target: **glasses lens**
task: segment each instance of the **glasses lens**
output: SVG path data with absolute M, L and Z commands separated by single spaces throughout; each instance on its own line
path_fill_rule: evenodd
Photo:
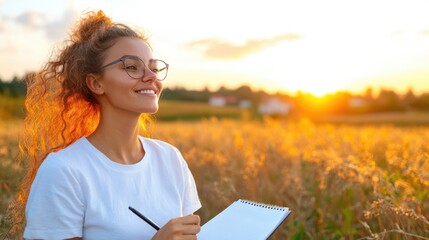
M 167 75 L 168 70 L 168 66 L 165 62 L 161 60 L 155 60 L 157 59 L 150 61 L 150 69 L 153 73 L 157 74 L 157 79 L 161 81 L 165 79 Z
M 143 77 L 144 76 L 145 66 L 142 60 L 141 60 L 137 58 L 127 58 L 123 60 L 125 71 L 127 72 L 130 77 L 138 79 Z

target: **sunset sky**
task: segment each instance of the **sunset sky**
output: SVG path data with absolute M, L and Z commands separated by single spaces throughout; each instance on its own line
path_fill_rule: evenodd
M 9 80 L 15 75 L 21 76 L 27 71 L 35 71 L 51 56 L 51 50 L 65 39 L 70 28 L 83 12 L 101 9 L 115 21 L 125 23 L 133 27 L 141 29 L 149 35 L 157 58 L 164 59 L 171 67 L 165 86 L 180 86 L 196 89 L 206 87 L 215 91 L 219 86 L 234 87 L 248 85 L 255 89 L 262 89 L 270 92 L 279 91 L 295 93 L 299 90 L 319 95 L 340 90 L 362 93 L 367 87 L 391 89 L 403 93 L 411 87 L 415 93 L 429 92 L 429 0 L 360 0 L 356 1 L 340 0 L 316 0 L 312 1 L 272 0 L 259 1 L 229 0 L 203 1 L 194 0 L 120 1 L 82 0 L 67 1 L 45 0 L 0 0 L 0 79 Z

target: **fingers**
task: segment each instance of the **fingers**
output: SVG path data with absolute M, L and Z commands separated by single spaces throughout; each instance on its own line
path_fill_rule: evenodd
M 182 240 L 190 239 L 188 240 L 196 239 L 196 235 L 200 230 L 200 220 L 199 216 L 195 215 L 189 215 L 183 217 L 172 219 L 159 230 L 153 239 L 184 239 Z
M 195 225 L 200 225 L 200 217 L 197 215 L 188 215 L 180 218 L 176 218 L 179 219 L 184 224 L 188 225 L 197 224 Z
M 169 225 L 170 223 L 173 227 L 174 225 L 173 231 L 185 235 L 193 235 L 197 234 L 200 230 L 200 217 L 196 215 L 188 215 L 188 216 L 177 218 L 170 220 Z

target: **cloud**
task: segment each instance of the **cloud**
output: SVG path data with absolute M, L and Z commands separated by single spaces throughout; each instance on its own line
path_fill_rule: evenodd
M 199 40 L 187 44 L 187 47 L 192 48 L 202 49 L 205 57 L 213 59 L 238 59 L 250 54 L 254 53 L 281 43 L 282 42 L 296 40 L 302 38 L 301 35 L 290 33 L 279 35 L 271 38 L 265 39 L 255 39 L 247 41 L 244 45 L 239 46 L 219 39 L 211 38 Z
M 45 26 L 47 35 L 50 39 L 56 40 L 64 38 L 67 34 L 67 32 L 75 21 L 78 19 L 78 15 L 76 10 L 72 9 L 67 9 L 63 14 L 61 19 L 47 23 Z
M 77 11 L 71 7 L 70 9 L 66 9 L 59 19 L 48 21 L 47 18 L 44 14 L 34 11 L 29 11 L 22 14 L 16 17 L 14 21 L 20 24 L 26 28 L 30 30 L 38 30 L 40 29 L 44 31 L 49 39 L 54 40 L 58 40 L 64 38 L 67 34 L 68 29 L 70 28 L 73 23 L 78 17 Z M 0 24 L 0 31 L 2 26 Z
M 25 27 L 32 30 L 40 28 L 44 25 L 46 19 L 45 15 L 35 11 L 28 11 L 16 17 L 15 20 L 17 23 L 21 24 Z

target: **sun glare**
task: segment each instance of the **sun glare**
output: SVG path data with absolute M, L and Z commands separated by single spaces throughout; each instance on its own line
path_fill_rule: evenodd
M 327 94 L 335 92 L 341 89 L 341 86 L 337 86 L 340 84 L 334 82 L 330 82 L 320 81 L 321 82 L 309 80 L 305 82 L 309 83 L 306 86 L 298 87 L 298 90 L 302 90 L 302 91 L 310 93 L 316 96 L 321 97 Z
M 362 86 L 357 89 L 358 83 L 379 84 L 387 81 L 386 76 L 396 75 L 413 67 L 414 63 L 406 59 L 412 59 L 412 52 L 408 57 L 404 52 L 404 45 L 396 39 L 387 36 L 371 39 L 366 36 L 338 36 L 334 38 L 329 38 L 318 35 L 305 36 L 298 41 L 288 41 L 247 57 L 242 61 L 253 74 L 261 79 L 265 79 L 271 89 L 276 88 L 283 91 L 292 93 L 300 91 L 319 96 L 343 90 L 357 92 L 363 90 Z
M 294 43 L 285 43 L 249 57 L 244 60 L 249 69 L 253 69 L 253 73 L 260 79 L 265 79 L 267 85 L 269 84 L 271 89 L 275 88 L 287 92 L 293 93 L 298 91 L 310 93 L 316 96 L 322 96 L 328 93 L 332 93 L 345 88 L 354 80 L 354 73 L 350 67 L 349 62 L 345 63 L 339 52 L 335 52 L 331 50 L 322 50 L 317 46 L 311 46 L 311 44 L 301 42 Z

